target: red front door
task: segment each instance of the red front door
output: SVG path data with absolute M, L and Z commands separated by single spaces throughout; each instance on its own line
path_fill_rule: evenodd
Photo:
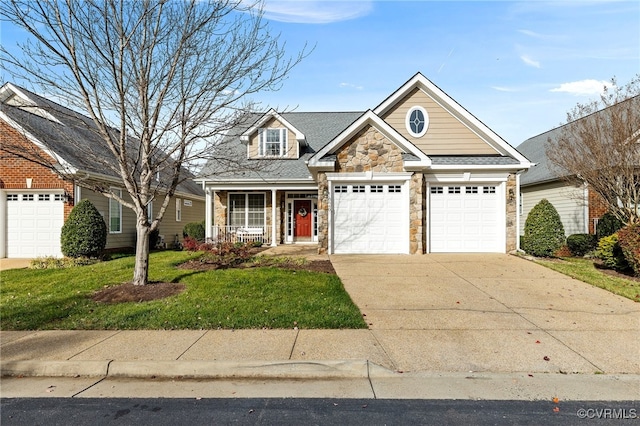
M 294 236 L 297 237 L 311 237 L 312 212 L 311 207 L 311 200 L 294 200 L 295 225 Z

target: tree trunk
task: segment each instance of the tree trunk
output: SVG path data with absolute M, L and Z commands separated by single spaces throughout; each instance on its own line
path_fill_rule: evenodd
M 142 224 L 139 220 L 137 224 L 136 254 L 133 281 L 133 285 L 144 285 L 148 284 L 149 256 L 150 251 L 149 246 L 149 239 L 150 233 L 149 226 L 145 225 L 146 219 Z

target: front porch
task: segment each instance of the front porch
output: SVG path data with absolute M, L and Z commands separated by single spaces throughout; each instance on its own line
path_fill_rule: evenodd
M 257 242 L 274 247 L 283 244 L 306 244 L 311 245 L 318 242 L 318 188 L 272 188 L 268 189 L 254 188 L 206 188 L 206 240 L 213 242 Z

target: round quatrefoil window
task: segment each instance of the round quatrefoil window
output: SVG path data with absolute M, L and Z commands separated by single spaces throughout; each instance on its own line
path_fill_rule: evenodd
M 411 136 L 416 137 L 422 137 L 426 133 L 429 123 L 428 115 L 425 109 L 419 106 L 414 106 L 407 112 L 406 119 L 406 126 L 407 130 Z

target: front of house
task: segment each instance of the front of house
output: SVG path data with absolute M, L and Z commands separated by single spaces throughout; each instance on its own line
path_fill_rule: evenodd
M 531 166 L 527 159 L 426 78 L 418 73 L 374 109 L 363 112 L 301 112 L 279 113 L 272 109 L 228 136 L 233 155 L 243 159 L 244 166 L 228 170 L 215 161 L 208 162 L 196 179 L 205 189 L 206 236 L 209 240 L 262 241 L 273 246 L 281 244 L 316 244 L 320 253 L 413 254 L 444 252 L 508 252 L 517 249 L 519 176 Z

